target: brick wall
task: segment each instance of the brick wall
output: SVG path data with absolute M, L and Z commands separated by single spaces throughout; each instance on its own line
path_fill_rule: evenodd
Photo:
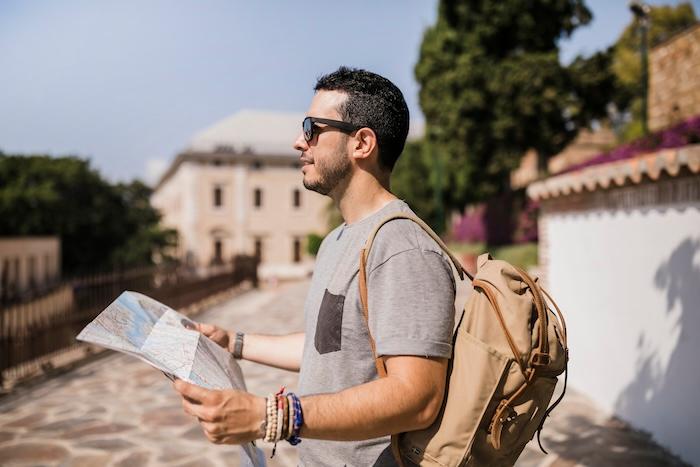
M 648 121 L 650 130 L 655 131 L 665 128 L 700 113 L 700 22 L 694 26 L 652 49 L 649 58 L 649 86 Z

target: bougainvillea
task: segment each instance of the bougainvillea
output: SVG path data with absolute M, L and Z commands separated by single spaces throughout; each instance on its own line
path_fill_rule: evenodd
M 486 228 L 484 216 L 486 207 L 484 203 L 470 206 L 466 209 L 464 214 L 453 226 L 452 236 L 456 241 L 468 243 L 485 243 L 487 238 L 486 232 Z
M 664 149 L 676 148 L 691 144 L 696 144 L 700 143 L 700 115 L 697 115 L 679 124 L 673 126 L 662 131 L 654 133 L 626 144 L 620 146 L 610 151 L 594 157 L 582 163 L 571 166 L 559 173 L 570 172 L 588 167 L 630 158 L 642 154 Z

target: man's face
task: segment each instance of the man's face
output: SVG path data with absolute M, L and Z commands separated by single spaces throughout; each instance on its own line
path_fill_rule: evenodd
M 348 151 L 348 136 L 342 132 L 324 124 L 318 123 L 312 140 L 307 142 L 301 132 L 294 144 L 294 148 L 301 151 L 300 158 L 303 164 L 303 183 L 306 188 L 324 195 L 334 195 L 334 191 L 349 178 L 352 171 L 352 166 Z M 336 91 L 318 91 L 313 98 L 306 115 L 312 117 L 342 120 L 336 109 L 348 97 L 343 93 Z

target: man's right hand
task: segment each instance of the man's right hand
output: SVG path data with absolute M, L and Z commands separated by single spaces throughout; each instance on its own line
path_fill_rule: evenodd
M 231 333 L 212 324 L 199 323 L 195 323 L 195 329 L 222 347 L 232 353 L 235 338 L 233 338 Z

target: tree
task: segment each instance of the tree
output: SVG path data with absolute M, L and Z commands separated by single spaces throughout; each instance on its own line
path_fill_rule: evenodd
M 392 191 L 400 198 L 405 200 L 420 217 L 433 227 L 437 227 L 437 207 L 434 202 L 433 193 L 436 183 L 430 157 L 430 150 L 424 140 L 407 142 L 403 151 L 392 173 Z
M 500 1 L 476 0 L 470 1 L 440 0 L 437 23 L 425 32 L 415 73 L 420 86 L 420 104 L 426 118 L 426 139 L 433 151 L 433 162 L 439 157 L 444 168 L 445 178 L 444 203 L 447 208 L 460 209 L 467 203 L 486 199 L 509 190 L 509 172 L 514 169 L 527 149 L 534 148 L 544 159 L 560 151 L 574 136 L 582 118 L 582 105 L 577 101 L 574 86 L 566 69 L 559 64 L 557 41 L 592 19 L 582 0 L 506 0 Z
M 630 114 L 630 118 L 621 130 L 622 139 L 628 141 L 642 136 L 641 118 L 641 95 L 643 87 L 641 82 L 640 41 L 636 20 L 632 19 L 620 36 L 612 50 L 612 71 L 617 81 L 617 99 L 613 101 L 621 112 Z M 651 6 L 649 16 L 648 47 L 653 47 L 667 40 L 672 36 L 696 23 L 696 17 L 691 3 L 682 3 L 675 6 Z
M 46 155 L 18 156 L 0 154 L 0 235 L 58 235 L 62 240 L 62 272 L 69 275 L 117 267 L 150 264 L 153 251 L 161 250 L 175 241 L 172 232 L 162 231 L 158 226 L 159 215 L 148 204 L 149 189 L 139 182 L 115 186 L 108 184 L 90 165 L 88 161 L 75 157 L 54 158 Z

